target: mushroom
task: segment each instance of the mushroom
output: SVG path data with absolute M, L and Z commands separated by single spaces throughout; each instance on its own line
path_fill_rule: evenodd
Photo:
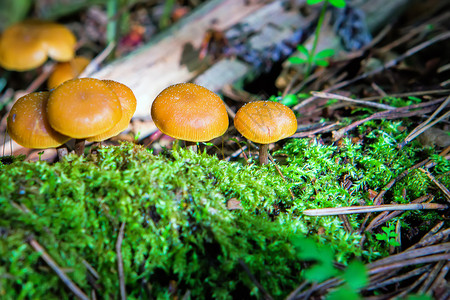
M 110 80 L 102 80 L 108 87 L 112 89 L 114 93 L 118 96 L 120 103 L 122 111 L 122 116 L 118 123 L 114 127 L 107 131 L 101 134 L 91 137 L 85 139 L 90 142 L 100 142 L 105 140 L 116 135 L 125 130 L 128 126 L 132 117 L 135 113 L 137 104 L 135 96 L 131 89 L 121 83 Z
M 113 128 L 120 120 L 122 116 L 122 108 L 118 97 L 114 91 L 106 83 L 101 80 L 90 78 L 82 78 L 80 79 L 74 79 L 64 82 L 51 92 L 47 105 L 47 114 L 50 125 L 58 132 L 76 139 L 75 146 L 75 152 L 79 155 L 84 154 L 84 139 L 102 134 Z
M 76 39 L 72 32 L 64 26 L 56 23 L 34 20 L 29 20 L 23 22 L 17 23 L 6 29 L 0 38 L 0 66 L 8 70 L 23 71 L 31 70 L 43 64 L 49 57 L 57 61 L 67 61 L 73 58 L 75 51 Z
M 208 141 L 224 134 L 228 128 L 229 122 L 226 108 L 220 97 L 211 91 L 201 86 L 191 83 L 181 83 L 170 86 L 162 91 L 153 102 L 151 108 L 151 115 L 154 122 L 161 132 L 174 138 L 186 141 L 188 146 L 194 146 L 190 149 L 196 150 L 196 142 L 201 142 Z
M 81 56 L 77 56 L 67 62 L 60 62 L 56 64 L 54 68 L 47 81 L 48 89 L 54 89 L 62 83 L 66 81 L 77 77 L 86 67 L 90 63 L 89 59 Z
M 49 124 L 46 111 L 46 107 L 50 92 L 36 92 L 34 93 L 28 94 L 18 99 L 14 104 L 7 118 L 7 129 L 11 138 L 23 147 L 38 149 L 55 148 L 62 145 L 71 138 L 61 134 L 54 130 Z M 58 148 L 58 156 L 62 155 L 63 148 Z
M 259 151 L 259 159 L 261 164 L 263 165 L 268 163 L 268 148 L 269 144 L 290 136 L 295 133 L 297 126 L 297 120 L 292 110 L 281 103 L 269 101 L 254 101 L 245 105 L 238 110 L 234 119 L 234 126 L 243 136 L 249 140 L 260 144 Z

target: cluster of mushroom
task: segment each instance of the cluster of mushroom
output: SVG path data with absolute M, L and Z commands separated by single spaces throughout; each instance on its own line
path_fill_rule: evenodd
M 48 81 L 48 86 L 51 90 L 65 81 L 77 77 L 88 64 L 90 60 L 82 56 L 75 57 L 76 38 L 72 32 L 63 25 L 51 22 L 39 20 L 27 20 L 15 24 L 6 29 L 0 37 L 0 66 L 7 70 L 18 71 L 26 71 L 34 69 L 42 65 L 49 58 L 58 62 L 55 66 L 53 71 Z
M 152 103 L 151 112 L 152 119 L 161 132 L 175 138 L 186 141 L 190 144 L 207 141 L 225 134 L 229 124 L 226 107 L 218 95 L 201 86 L 191 83 L 182 83 L 173 85 L 163 90 Z M 247 139 L 260 144 L 260 164 L 268 164 L 268 145 L 279 140 L 294 134 L 297 128 L 297 120 L 291 109 L 280 103 L 265 101 L 254 101 L 240 108 L 236 114 L 234 121 L 235 128 Z
M 19 144 L 25 147 L 38 149 L 53 148 L 61 146 L 72 138 L 76 138 L 75 152 L 81 156 L 84 152 L 84 141 L 102 141 L 116 135 L 126 129 L 136 109 L 136 99 L 131 89 L 120 83 L 109 80 L 101 80 L 90 78 L 82 78 L 66 81 L 51 92 L 38 92 L 29 94 L 17 100 L 13 106 L 7 118 L 7 127 L 9 135 Z

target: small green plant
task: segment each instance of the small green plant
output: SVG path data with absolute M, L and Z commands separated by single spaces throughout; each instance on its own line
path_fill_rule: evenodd
M 306 238 L 302 236 L 296 235 L 291 239 L 297 254 L 300 259 L 314 262 L 314 264 L 309 268 L 303 271 L 303 277 L 307 280 L 313 282 L 321 282 L 334 276 L 338 276 L 343 280 L 343 284 L 338 288 L 327 295 L 326 299 L 330 300 L 347 299 L 360 299 L 359 292 L 360 289 L 367 285 L 368 281 L 368 276 L 364 265 L 360 262 L 356 260 L 352 260 L 348 265 L 346 269 L 342 271 L 338 270 L 334 265 L 334 254 L 331 248 L 318 245 L 314 240 Z
M 44 153 L 44 151 L 40 151 L 39 153 L 38 151 L 38 157 L 39 157 L 38 161 L 41 162 L 41 158 Z
M 391 246 L 397 247 L 395 246 L 400 246 L 400 242 L 399 244 L 395 239 L 396 238 L 398 234 L 393 230 L 395 230 L 395 226 L 392 224 L 388 227 L 383 226 L 382 229 L 384 232 L 385 233 L 376 234 L 376 239 L 380 241 L 384 241 Z
M 300 45 L 296 48 L 300 53 L 301 57 L 293 57 L 289 58 L 289 62 L 293 64 L 306 64 L 306 70 L 304 78 L 307 79 L 311 73 L 312 69 L 314 65 L 327 67 L 328 63 L 327 59 L 333 56 L 336 52 L 332 49 L 325 49 L 316 53 L 317 46 L 319 38 L 327 7 L 328 4 L 338 8 L 343 8 L 346 4 L 345 0 L 308 0 L 307 3 L 309 5 L 314 5 L 323 2 L 322 8 L 320 13 L 319 18 L 314 37 L 313 45 L 311 50 L 308 50 L 304 45 Z

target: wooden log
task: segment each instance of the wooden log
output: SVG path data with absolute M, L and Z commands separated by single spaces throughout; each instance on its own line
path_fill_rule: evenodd
M 229 0 L 224 1 L 213 0 L 200 7 L 189 16 L 172 27 L 158 35 L 148 44 L 125 57 L 121 58 L 93 74 L 92 77 L 103 79 L 110 79 L 118 81 L 130 87 L 135 94 L 138 102 L 135 117 L 149 119 L 151 103 L 160 91 L 172 84 L 189 81 L 201 72 L 205 67 L 204 63 L 198 60 L 198 52 L 205 34 L 207 30 L 212 28 L 223 31 L 242 21 L 246 17 L 264 7 L 264 3 L 259 1 Z

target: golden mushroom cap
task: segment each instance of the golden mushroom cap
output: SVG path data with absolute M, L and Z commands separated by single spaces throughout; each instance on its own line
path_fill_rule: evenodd
M 73 33 L 66 27 L 60 24 L 48 22 L 44 22 L 41 26 L 41 31 L 40 38 L 46 48 L 49 57 L 54 60 L 63 62 L 68 61 L 74 58 L 75 53 L 76 39 Z
M 12 25 L 3 32 L 0 38 L 0 66 L 9 70 L 24 71 L 33 69 L 41 65 L 50 57 L 58 61 L 66 61 L 74 58 L 76 39 L 72 32 L 64 26 L 59 24 L 36 20 L 29 20 Z
M 80 56 L 78 56 L 66 62 L 60 62 L 56 64 L 47 82 L 47 85 L 49 89 L 55 88 L 62 83 L 66 81 L 77 77 L 86 67 L 90 63 L 90 59 Z
M 7 126 L 8 132 L 11 138 L 23 147 L 39 149 L 58 147 L 68 141 L 70 137 L 62 135 L 54 130 L 50 125 L 47 118 L 46 107 L 49 96 L 49 92 L 36 92 L 24 96 L 18 99 L 14 104 L 7 118 Z
M 121 105 L 122 112 L 122 116 L 118 123 L 111 129 L 102 134 L 87 138 L 86 141 L 94 141 L 96 142 L 105 140 L 116 135 L 125 130 L 128 126 L 132 117 L 135 113 L 137 104 L 135 96 L 131 89 L 125 85 L 111 80 L 103 80 L 104 83 L 113 90 L 118 97 Z
M 236 114 L 234 121 L 235 128 L 246 138 L 254 142 L 261 144 L 269 144 L 290 136 L 296 132 L 297 128 L 297 120 L 292 110 L 288 107 L 278 102 L 266 101 L 255 101 L 247 104 L 240 108 Z
M 101 80 L 90 78 L 82 78 L 67 81 L 57 87 L 50 95 L 47 106 L 47 113 L 50 125 L 59 132 L 74 138 L 86 138 L 101 134 L 113 128 L 119 121 L 122 116 L 122 111 L 119 99 L 115 92 L 105 83 Z
M 156 98 L 152 104 L 151 111 L 152 118 L 156 125 L 163 133 L 168 135 L 177 139 L 194 142 L 208 141 L 222 135 L 226 132 L 229 123 L 226 108 L 220 97 L 211 91 L 201 86 L 191 83 L 183 83 L 170 86 L 162 91 Z

